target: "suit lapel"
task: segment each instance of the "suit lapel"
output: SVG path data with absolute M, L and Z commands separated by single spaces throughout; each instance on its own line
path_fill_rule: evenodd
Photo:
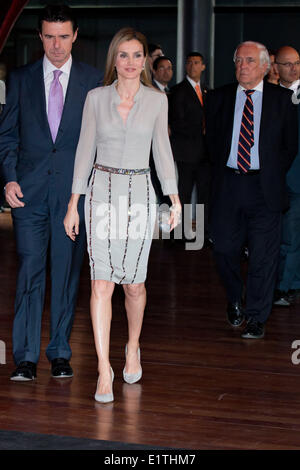
M 188 92 L 191 99 L 192 100 L 198 105 L 202 108 L 201 102 L 200 101 L 196 93 L 196 92 L 190 82 L 185 77 L 184 81 L 187 91 Z
M 51 139 L 51 135 L 46 112 L 46 102 L 44 81 L 43 68 L 43 58 L 33 66 L 28 75 L 27 84 L 32 104 L 32 112 L 36 114 L 37 119 L 44 133 L 46 129 L 47 136 Z
M 202 105 L 197 95 L 195 90 L 186 77 L 184 80 L 184 81 L 186 88 L 191 97 L 192 100 L 196 102 L 202 107 Z M 205 106 L 206 97 L 208 89 L 202 84 L 201 83 L 202 100 L 203 98 L 204 108 Z
M 83 81 L 80 64 L 77 63 L 73 60 L 71 69 L 70 74 L 66 96 L 61 120 L 57 136 L 56 143 L 62 138 L 74 121 L 74 117 L 79 113 L 81 113 L 82 106 L 86 93 L 85 87 Z
M 160 90 L 160 89 L 154 79 L 152 81 L 153 88 L 154 86 L 155 88 Z
M 234 120 L 234 115 L 236 99 L 237 85 L 238 84 L 234 84 L 229 87 L 228 92 L 226 95 L 226 101 L 224 104 L 222 120 L 225 124 L 225 133 L 224 133 L 226 140 L 226 151 L 227 159 L 230 152 L 231 146 L 232 137 Z
M 60 140 L 69 127 L 74 123 L 74 117 L 81 113 L 82 107 L 86 94 L 86 90 L 84 85 L 83 76 L 80 64 L 73 60 L 68 85 L 62 116 L 57 136 L 56 143 Z M 47 133 L 47 137 L 52 141 L 46 110 L 46 102 L 44 81 L 43 68 L 43 58 L 40 61 L 36 62 L 30 70 L 27 79 L 27 85 L 30 98 L 31 96 L 32 109 L 35 113 L 42 130 Z M 35 93 L 31 93 L 33 89 Z
M 260 126 L 259 135 L 259 154 L 260 158 L 264 153 L 262 149 L 263 143 L 267 141 L 265 138 L 265 133 L 268 133 L 268 125 L 273 122 L 270 118 L 272 115 L 273 102 L 272 97 L 272 91 L 266 82 L 264 84 L 263 91 L 262 106 Z
M 205 88 L 205 86 L 201 84 L 202 95 L 203 99 L 204 107 L 205 107 L 207 95 L 208 90 L 206 86 Z

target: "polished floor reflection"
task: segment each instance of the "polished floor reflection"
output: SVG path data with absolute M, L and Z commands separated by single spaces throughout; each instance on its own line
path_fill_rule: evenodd
M 9 381 L 9 376 L 14 367 L 11 352 L 11 334 L 15 283 L 17 264 L 13 236 L 9 214 L 0 214 L 0 340 L 6 344 L 6 364 L 0 364 L 0 429 L 34 432 L 188 449 L 300 449 L 300 364 L 293 364 L 292 355 L 297 356 L 291 344 L 300 338 L 300 302 L 289 308 L 274 308 L 263 340 L 241 340 L 241 329 L 232 330 L 226 322 L 224 313 L 225 295 L 216 275 L 210 248 L 188 253 L 178 246 L 168 246 L 160 241 L 155 241 L 151 250 L 147 285 L 148 300 L 141 343 L 143 374 L 140 384 L 129 385 L 123 382 L 124 348 L 127 333 L 122 288 L 116 287 L 113 300 L 113 317 L 111 337 L 111 362 L 115 373 L 114 390 L 115 402 L 103 406 L 93 400 L 97 379 L 97 365 L 89 313 L 89 271 L 86 259 L 82 273 L 77 312 L 71 339 L 73 354 L 71 363 L 75 374 L 73 379 L 56 380 L 50 377 L 50 367 L 44 355 L 49 332 L 49 294 L 46 300 L 38 378 L 34 383 L 17 383 Z

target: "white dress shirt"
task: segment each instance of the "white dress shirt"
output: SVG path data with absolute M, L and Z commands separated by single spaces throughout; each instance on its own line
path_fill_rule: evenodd
M 238 148 L 241 124 L 242 116 L 244 107 L 247 97 L 244 91 L 246 89 L 239 84 L 237 88 L 236 97 L 234 116 L 234 120 L 230 155 L 227 162 L 227 166 L 237 169 L 238 167 L 237 162 Z M 253 87 L 254 92 L 252 95 L 254 118 L 254 145 L 252 146 L 250 151 L 251 155 L 251 169 L 260 169 L 259 150 L 259 134 L 262 108 L 263 90 L 263 80 L 255 87 Z
M 44 56 L 43 63 L 44 83 L 45 87 L 46 105 L 46 110 L 48 115 L 48 101 L 51 83 L 54 77 L 53 72 L 55 70 L 59 70 L 49 60 L 45 54 Z M 71 67 L 72 65 L 72 58 L 71 55 L 67 62 L 60 68 L 59 68 L 62 72 L 59 78 L 59 80 L 62 86 L 64 99 L 65 100 L 66 93 L 68 85 Z
M 198 82 L 198 83 L 193 80 L 187 75 L 186 76 L 187 80 L 188 80 L 195 90 L 196 85 L 199 85 L 201 93 L 202 93 L 201 86 L 200 82 Z M 196 89 L 195 92 L 196 94 Z
M 300 79 L 299 79 L 292 83 L 293 84 L 289 87 L 285 87 L 284 85 L 280 83 L 280 86 L 291 90 L 296 94 L 297 94 L 298 89 L 300 85 Z
M 163 85 L 155 79 L 154 80 L 154 81 L 157 85 L 160 90 L 164 92 L 165 92 L 165 88 L 167 88 L 163 86 L 165 85 Z

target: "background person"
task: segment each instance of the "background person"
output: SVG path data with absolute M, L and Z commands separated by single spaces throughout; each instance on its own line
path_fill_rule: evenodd
M 169 91 L 168 83 L 172 80 L 173 74 L 173 68 L 172 63 L 170 59 L 164 56 L 159 56 L 154 60 L 153 65 L 153 73 L 152 82 L 153 86 L 168 95 Z M 153 158 L 152 150 L 151 148 L 150 156 L 150 160 L 149 164 L 151 171 L 151 179 L 157 198 L 159 204 L 169 204 L 169 198 L 163 195 L 160 182 L 156 171 L 155 164 Z M 173 232 L 170 236 L 173 237 Z
M 148 45 L 148 61 L 150 68 L 151 73 L 152 73 L 153 67 L 153 63 L 155 60 L 157 58 L 164 55 L 162 48 L 160 44 L 150 43 Z
M 279 79 L 280 79 L 278 71 L 275 64 L 275 55 L 276 53 L 272 51 L 269 51 L 270 63 L 270 69 L 267 75 L 266 76 L 266 80 L 270 83 L 277 85 L 279 84 Z
M 168 57 L 160 56 L 153 62 L 153 85 L 165 93 L 169 93 L 170 90 L 168 86 L 173 77 L 173 66 L 171 61 Z
M 5 83 L 6 77 L 6 66 L 4 63 L 0 63 L 0 114 L 2 113 L 4 105 L 6 101 L 6 87 Z M 4 207 L 5 203 L 4 188 L 5 184 L 0 170 L 0 213 L 4 212 L 5 208 Z
M 184 206 L 191 204 L 191 198 L 194 185 L 196 185 L 198 204 L 205 204 L 205 221 L 204 219 L 205 238 L 208 239 L 208 212 L 207 207 L 209 195 L 210 175 L 210 165 L 204 136 L 205 132 L 205 104 L 207 89 L 201 82 L 201 77 L 202 73 L 205 69 L 205 65 L 203 57 L 199 52 L 192 52 L 187 55 L 186 62 L 186 76 L 183 81 L 171 88 L 171 92 L 169 98 L 169 111 L 170 139 L 175 161 L 176 161 L 178 173 L 178 187 L 180 200 L 183 208 L 182 221 L 183 224 L 185 219 L 184 210 Z M 192 236 L 187 232 L 184 239 L 188 239 Z M 188 229 L 185 224 L 185 231 Z
M 289 209 L 283 214 L 278 276 L 274 300 L 274 304 L 279 306 L 288 307 L 300 292 L 300 156 L 299 151 L 287 174 L 286 180 L 289 202 Z M 275 58 L 276 62 L 275 66 L 280 78 L 280 86 L 292 90 L 296 99 L 295 102 L 299 101 L 298 95 L 299 89 L 300 59 L 298 51 L 289 46 L 283 46 L 278 50 Z M 299 117 L 299 104 L 298 106 L 298 119 Z

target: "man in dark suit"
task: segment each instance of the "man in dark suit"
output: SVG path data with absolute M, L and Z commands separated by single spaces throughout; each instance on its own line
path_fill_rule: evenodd
M 274 304 L 279 306 L 288 307 L 300 291 L 300 154 L 299 149 L 296 157 L 287 175 L 286 181 L 289 200 L 289 209 L 283 214 L 281 240 L 277 286 L 274 298 Z M 275 61 L 275 68 L 278 73 L 280 81 L 280 86 L 284 87 L 292 91 L 295 103 L 299 103 L 300 71 L 300 59 L 298 51 L 289 46 L 283 46 L 276 52 Z M 298 107 L 298 117 L 300 112 L 299 104 Z
M 2 113 L 5 102 L 6 89 L 5 85 L 6 71 L 6 66 L 5 64 L 0 62 L 0 114 Z M 5 199 L 3 190 L 4 186 L 3 179 L 1 173 L 1 167 L 0 169 L 0 213 L 4 212 L 4 205 Z
M 171 60 L 165 56 L 159 56 L 154 60 L 153 65 L 153 72 L 152 83 L 154 87 L 163 92 L 169 94 L 168 84 L 171 80 L 173 76 L 173 68 Z M 152 150 L 151 148 L 149 164 L 151 171 L 151 179 L 157 198 L 159 205 L 164 204 L 168 204 L 170 200 L 168 196 L 164 196 L 161 187 L 157 174 L 153 158 Z
M 80 131 L 83 106 L 88 91 L 99 84 L 100 74 L 96 69 L 72 59 L 71 50 L 77 36 L 77 24 L 69 7 L 57 5 L 45 7 L 40 16 L 40 36 L 45 52 L 43 59 L 14 71 L 10 77 L 5 108 L 1 116 L 0 131 L 0 159 L 6 184 L 5 189 L 6 199 L 11 207 L 19 261 L 19 268 L 16 292 L 13 332 L 13 354 L 17 368 L 11 376 L 12 380 L 28 381 L 35 378 L 40 351 L 41 321 L 45 295 L 46 263 L 48 253 L 51 266 L 51 326 L 50 341 L 46 353 L 51 365 L 52 376 L 58 378 L 71 377 L 73 372 L 69 362 L 71 355 L 69 339 L 73 321 L 80 270 L 85 249 L 85 232 L 83 224 L 74 244 L 66 235 L 63 224 L 71 189 L 75 153 Z M 80 203 L 81 220 L 83 221 L 83 199 Z
M 178 185 L 179 195 L 183 210 L 182 217 L 183 223 L 187 217 L 184 210 L 184 205 L 190 204 L 193 187 L 196 183 L 197 195 L 197 203 L 207 205 L 209 193 L 210 173 L 210 167 L 204 138 L 205 130 L 205 125 L 204 112 L 207 89 L 201 83 L 201 76 L 205 68 L 203 56 L 198 52 L 192 52 L 188 54 L 186 61 L 186 77 L 183 81 L 171 88 L 169 104 L 169 123 L 171 132 L 170 139 L 174 157 L 177 165 L 178 175 Z M 207 206 L 205 209 L 205 221 L 206 239 L 208 226 L 207 217 Z M 190 238 L 190 233 L 186 233 L 187 231 L 186 223 L 184 223 L 184 234 L 186 239 Z
M 241 338 L 260 338 L 264 336 L 265 324 L 271 311 L 277 272 L 281 225 L 281 213 L 286 208 L 287 200 L 285 177 L 297 153 L 298 142 L 297 117 L 297 107 L 293 104 L 290 91 L 262 81 L 269 68 L 269 54 L 263 45 L 251 41 L 240 44 L 234 56 L 238 84 L 227 85 L 209 93 L 207 104 L 207 139 L 213 164 L 211 231 L 217 265 L 227 293 L 228 300 L 227 317 L 230 324 L 235 327 L 240 326 L 245 319 L 241 304 L 243 292 L 243 284 L 240 269 L 241 251 L 244 246 L 248 246 L 249 251 L 245 314 L 247 322 Z

